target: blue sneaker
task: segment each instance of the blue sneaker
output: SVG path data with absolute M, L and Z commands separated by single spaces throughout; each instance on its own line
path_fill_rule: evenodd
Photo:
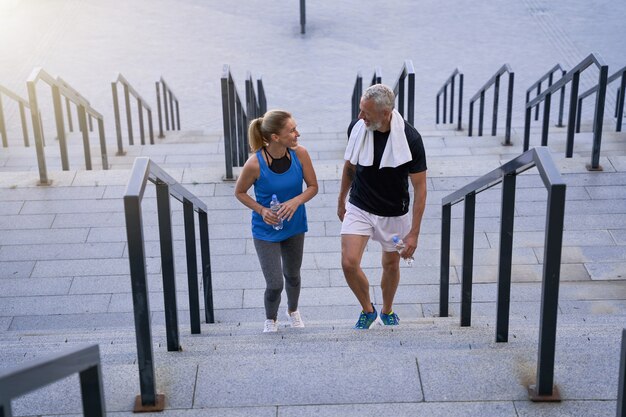
M 384 325 L 393 326 L 398 325 L 400 320 L 397 314 L 392 311 L 388 314 L 380 313 L 380 318 L 383 324 Z
M 378 316 L 377 312 L 373 305 L 374 311 L 370 313 L 368 313 L 361 311 L 359 318 L 357 322 L 354 327 L 356 329 L 369 329 L 376 320 Z

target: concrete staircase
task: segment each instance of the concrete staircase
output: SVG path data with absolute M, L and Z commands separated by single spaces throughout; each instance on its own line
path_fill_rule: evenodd
M 560 295 L 555 380 L 565 401 L 556 405 L 530 403 L 525 387 L 535 381 L 546 194 L 537 174 L 531 171 L 519 176 L 516 210 L 510 342 L 495 344 L 494 328 L 500 194 L 499 186 L 478 195 L 472 327 L 459 328 L 462 207 L 453 208 L 451 318 L 437 318 L 439 289 L 440 198 L 521 153 L 521 129 L 513 129 L 513 147 L 501 147 L 502 137 L 468 137 L 452 128 L 431 126 L 422 128 L 429 166 L 429 194 L 414 268 L 403 267 L 395 308 L 403 321 L 399 329 L 377 328 L 362 333 L 351 329 L 359 310 L 341 272 L 339 226 L 335 211 L 345 143 L 345 132 L 302 132 L 301 142 L 311 152 L 321 191 L 307 206 L 309 222 L 303 265 L 303 286 L 300 306 L 307 328 L 300 330 L 283 327 L 274 335 L 262 334 L 264 283 L 249 233 L 249 212 L 232 197 L 234 183 L 221 181 L 224 171 L 222 136 L 197 132 L 171 133 L 154 145 L 126 147 L 126 156 L 111 156 L 115 147 L 109 146 L 111 170 L 83 171 L 81 142 L 74 140 L 70 157 L 71 171 L 61 172 L 54 145 L 46 147 L 51 187 L 39 187 L 34 149 L 13 146 L 0 152 L 0 363 L 4 367 L 71 346 L 94 343 L 100 344 L 108 412 L 129 415 L 139 389 L 122 198 L 134 157 L 149 156 L 208 204 L 216 325 L 202 324 L 202 335 L 189 335 L 181 206 L 172 202 L 182 352 L 166 352 L 154 186 L 148 186 L 143 210 L 158 391 L 166 395 L 166 415 L 257 416 L 412 415 L 449 416 L 614 415 L 621 329 L 626 324 L 626 241 L 623 236 L 626 229 L 626 134 L 604 133 L 602 172 L 588 172 L 590 133 L 576 135 L 575 158 L 564 159 L 564 131 L 555 128 L 549 139 L 553 155 L 568 185 Z M 14 401 L 13 415 L 76 414 L 81 410 L 76 376 Z M 372 285 L 372 299 L 379 303 L 380 248 L 370 244 L 362 262 Z M 532 145 L 539 143 L 538 130 L 533 130 Z M 94 166 L 99 158 L 97 146 L 92 151 Z

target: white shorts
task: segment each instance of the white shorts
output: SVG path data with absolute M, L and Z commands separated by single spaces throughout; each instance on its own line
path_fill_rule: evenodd
M 401 216 L 391 217 L 387 217 L 375 215 L 361 209 L 346 201 L 346 212 L 342 223 L 341 234 L 358 235 L 368 236 L 373 240 L 379 242 L 384 252 L 391 252 L 396 251 L 392 239 L 395 234 L 401 239 L 409 233 L 411 226 L 411 213 L 409 212 Z

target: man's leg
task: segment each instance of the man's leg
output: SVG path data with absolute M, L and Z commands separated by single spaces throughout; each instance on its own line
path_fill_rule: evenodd
M 365 249 L 369 236 L 341 234 L 342 252 L 342 267 L 346 281 L 361 305 L 364 312 L 368 313 L 373 311 L 369 290 L 369 283 L 360 265 L 363 253 Z
M 383 271 L 381 281 L 381 286 L 383 298 L 383 306 L 380 313 L 388 314 L 392 311 L 395 294 L 399 284 L 400 276 L 400 269 L 399 265 L 400 259 L 400 255 L 396 252 L 388 252 L 382 251 L 382 265 Z

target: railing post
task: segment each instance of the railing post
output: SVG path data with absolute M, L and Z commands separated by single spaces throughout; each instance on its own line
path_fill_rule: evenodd
M 174 104 L 175 102 L 173 94 L 168 88 L 170 104 L 170 112 L 171 120 L 172 130 L 178 130 L 175 124 L 175 113 Z M 177 99 L 176 102 L 177 104 Z
M 66 109 L 68 124 L 68 128 L 69 132 L 73 132 L 73 126 L 71 114 L 71 109 L 70 100 L 66 97 L 65 99 Z
M 39 185 L 49 185 L 50 183 L 47 176 L 47 171 L 45 155 L 43 133 L 36 92 L 36 85 L 34 81 L 27 81 L 27 87 L 29 99 L 29 104 L 33 129 L 37 158 L 38 162 L 39 178 Z
M 563 127 L 564 104 L 565 96 L 565 84 L 561 87 L 560 92 L 559 111 L 557 128 L 558 127 Z M 563 70 L 561 76 L 561 78 L 565 76 L 567 72 Z
M 86 112 L 85 108 L 82 104 L 78 106 L 77 112 L 79 123 L 79 127 L 82 133 L 84 153 L 85 159 L 86 170 L 92 170 L 91 153 L 89 141 L 89 131 L 87 125 Z
M 497 309 L 496 332 L 496 342 L 508 342 L 509 321 L 511 277 L 512 263 L 513 241 L 515 206 L 516 180 L 516 175 L 511 174 L 503 176 L 501 211 L 499 257 Z
M 460 73 L 459 78 L 459 102 L 458 119 L 458 123 L 457 130 L 462 130 L 462 105 L 463 93 L 464 75 Z
M 514 74 L 512 71 L 509 75 L 508 85 L 507 100 L 507 108 L 505 130 L 505 140 L 504 145 L 508 146 L 512 144 L 511 141 L 511 131 L 512 111 L 513 103 L 514 81 Z
M 436 124 L 439 124 L 440 122 L 440 95 L 442 94 L 437 94 L 436 97 Z M 353 115 L 354 117 L 354 112 L 353 110 Z M 354 105 L 353 103 L 353 107 L 354 109 Z M 355 118 L 353 117 L 353 121 Z M 445 120 L 444 118 L 444 122 L 445 124 Z
M 305 34 L 306 28 L 305 29 L 306 23 L 306 7 L 305 0 L 300 0 L 300 16 L 301 34 Z
M 79 373 L 82 398 L 83 414 L 86 417 L 106 417 L 104 398 L 104 394 L 101 367 L 99 363 Z
M 108 170 L 109 166 L 108 163 L 108 159 L 106 147 L 106 142 L 104 128 L 104 123 L 103 119 L 98 119 L 98 129 L 100 144 L 101 156 L 103 168 L 104 170 Z
M 535 107 L 535 121 L 538 121 L 539 117 L 539 113 L 540 103 L 539 101 Z M 537 86 L 536 96 L 539 96 L 541 92 L 541 82 L 539 82 Z
M 177 100 L 175 101 L 176 107 L 176 116 L 177 126 L 177 130 L 179 130 L 181 129 L 180 120 L 179 103 L 179 101 Z
M 29 147 L 29 138 L 27 124 L 26 120 L 25 107 L 24 105 L 21 101 L 19 104 L 19 109 L 22 128 L 23 138 L 25 147 Z
M 443 122 L 444 124 L 447 123 L 447 85 L 445 85 L 443 91 L 443 101 L 442 105 L 443 111 Z
M 160 88 L 160 84 L 157 80 L 156 85 L 157 111 L 158 115 L 159 133 L 158 137 L 160 138 L 164 138 L 165 137 L 163 131 L 162 110 L 161 105 Z
M 582 112 L 582 107 L 583 99 L 579 97 L 577 104 L 576 126 L 575 131 L 576 133 L 580 133 L 581 128 Z
M 405 91 L 404 78 L 400 78 L 398 82 L 398 96 L 397 94 L 398 102 L 398 112 L 405 118 L 404 104 L 405 98 Z
M 493 106 L 492 119 L 492 131 L 491 135 L 496 137 L 497 131 L 498 108 L 499 100 L 500 80 L 501 76 L 499 74 L 495 77 L 494 90 Z
M 203 285 L 204 295 L 205 317 L 206 323 L 215 323 L 214 315 L 211 268 L 209 231 L 207 213 L 202 210 L 199 214 L 199 226 L 200 234 L 201 254 Z
M 118 149 L 116 155 L 121 156 L 125 154 L 123 147 L 120 116 L 118 94 L 117 89 L 117 85 L 116 81 L 111 83 L 114 112 L 114 118 L 116 130 L 117 144 Z
M 594 116 L 594 124 L 593 139 L 591 164 L 586 167 L 590 171 L 601 171 L 602 167 L 599 165 L 604 113 L 608 74 L 608 65 L 602 65 L 600 71 L 598 85 L 598 89 L 596 97 L 596 106 Z
M 542 129 L 541 146 L 547 146 L 548 144 L 549 125 L 551 101 L 551 94 L 546 94 L 544 102 L 544 108 L 542 125 Z
M 180 349 L 176 295 L 175 266 L 174 257 L 171 216 L 169 186 L 165 183 L 156 183 L 156 192 L 159 230 L 163 287 L 164 304 L 167 341 L 167 347 L 168 351 L 179 351 Z
M 407 120 L 411 125 L 414 125 L 415 101 L 415 73 L 408 73 L 408 86 L 407 107 L 407 111 L 408 115 Z
M 170 126 L 168 104 L 168 92 L 171 95 L 168 90 L 163 80 L 161 80 L 162 87 L 163 91 L 163 110 L 165 122 L 165 130 L 168 131 L 170 130 Z
M 189 309 L 191 329 L 191 334 L 201 334 L 200 323 L 200 319 L 198 279 L 196 241 L 195 233 L 194 210 L 193 203 L 184 198 L 183 205 L 184 224 L 188 285 Z
M 13 417 L 12 409 L 11 404 L 11 400 L 7 400 L 6 402 L 2 403 L 0 403 L 0 417 Z
M 480 92 L 479 107 L 479 121 L 478 132 L 478 136 L 482 136 L 483 134 L 483 130 L 484 110 L 485 92 L 484 90 Z
M 556 335 L 560 273 L 565 202 L 565 184 L 554 184 L 549 187 L 546 220 L 546 229 L 544 249 L 544 262 L 542 284 L 537 371 L 537 378 L 536 385 L 528 387 L 530 399 L 534 401 L 560 401 L 558 389 L 553 385 L 554 375 L 554 366 Z
M 138 117 L 139 121 L 140 133 L 140 140 L 142 145 L 145 145 L 145 133 L 143 115 L 143 105 L 141 99 L 137 98 Z
M 225 167 L 226 171 L 224 180 L 234 180 L 233 173 L 232 148 L 231 128 L 230 105 L 230 101 L 231 99 L 230 94 L 229 81 L 230 73 L 226 65 L 221 80 L 222 105 L 224 140 Z
M 140 199 L 136 196 L 124 196 L 125 217 L 128 246 L 128 254 L 130 269 L 133 306 L 137 348 L 140 389 L 141 395 L 137 397 L 137 402 L 144 406 L 156 405 L 157 399 L 153 354 L 150 311 L 146 267 L 146 263 Z
M 450 115 L 448 124 L 449 123 L 453 123 L 454 119 L 454 103 L 455 83 L 455 77 L 453 76 L 451 80 L 450 87 Z
M 134 141 L 132 125 L 132 118 L 130 104 L 130 100 L 129 89 L 127 85 L 123 83 L 124 96 L 126 116 L 128 133 L 129 145 L 134 145 Z
M 570 106 L 569 113 L 567 130 L 566 149 L 566 158 L 571 158 L 573 155 L 574 138 L 574 134 L 577 110 L 579 82 L 580 74 L 578 71 L 573 74 L 571 82 L 570 101 Z
M 626 329 L 622 329 L 622 334 L 621 344 L 620 363 L 618 379 L 617 409 L 616 416 L 619 417 L 626 417 Z
M 60 153 L 61 160 L 62 166 L 62 170 L 69 171 L 69 162 L 67 150 L 66 136 L 65 134 L 63 118 L 62 103 L 61 95 L 58 86 L 54 85 L 51 87 L 52 91 L 53 104 L 56 122 L 57 137 L 59 141 Z
M 149 108 L 148 113 L 148 123 L 150 140 L 150 144 L 154 144 L 155 143 L 154 141 L 153 122 L 152 112 Z
M 469 105 L 469 119 L 468 130 L 468 134 L 471 138 L 472 135 L 473 121 L 473 113 L 474 103 L 472 100 Z
M 475 215 L 475 192 L 471 192 L 465 196 L 463 244 L 462 267 L 461 311 L 460 318 L 462 327 L 466 327 L 471 325 L 472 282 L 473 278 L 473 266 Z
M 622 126 L 624 110 L 624 102 L 626 87 L 626 72 L 622 73 L 620 85 L 618 92 L 618 96 L 616 108 L 616 113 L 615 117 L 617 117 L 616 128 L 616 132 L 622 132 Z
M 440 264 L 440 302 L 439 317 L 448 317 L 449 291 L 450 256 L 451 215 L 451 204 L 446 204 L 442 206 L 442 218 L 441 241 Z
M 2 143 L 4 148 L 8 148 L 8 140 L 5 122 L 4 112 L 3 108 L 2 99 L 2 94 L 0 94 L 0 135 L 2 138 Z
M 524 152 L 528 151 L 529 147 L 530 137 L 530 127 L 532 115 L 532 108 L 527 105 L 526 107 L 525 114 L 524 135 L 523 148 L 523 152 Z

